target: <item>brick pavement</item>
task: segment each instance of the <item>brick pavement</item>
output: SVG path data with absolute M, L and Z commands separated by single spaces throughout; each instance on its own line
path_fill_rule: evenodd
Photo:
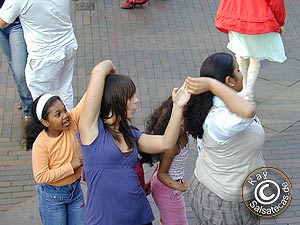
M 187 75 L 197 76 L 201 61 L 210 54 L 221 51 L 226 51 L 227 36 L 216 30 L 214 26 L 214 17 L 218 2 L 217 0 L 151 0 L 147 6 L 130 10 L 119 10 L 120 1 L 112 0 L 103 1 L 89 0 L 84 0 L 72 4 L 72 17 L 79 46 L 77 57 L 76 68 L 73 81 L 76 102 L 85 91 L 91 69 L 99 61 L 105 59 L 112 59 L 121 73 L 130 74 L 137 86 L 140 99 L 140 107 L 135 116 L 134 124 L 143 130 L 143 120 L 150 113 L 151 109 L 155 107 L 170 94 L 173 87 L 180 85 Z M 279 79 L 283 74 L 274 77 L 268 75 L 268 71 L 275 68 L 272 73 L 276 73 L 276 65 L 264 62 L 264 70 L 258 82 L 258 112 L 266 130 L 268 140 L 264 147 L 264 154 L 268 164 L 283 170 L 292 179 L 294 200 L 286 212 L 275 219 L 263 220 L 263 224 L 300 224 L 299 182 L 300 166 L 300 134 L 299 115 L 283 113 L 277 115 L 278 109 L 273 106 L 280 103 L 283 108 L 288 108 L 290 112 L 297 112 L 299 104 L 295 102 L 289 105 L 283 104 L 290 100 L 298 101 L 294 97 L 298 89 L 297 84 L 299 79 L 300 54 L 296 51 L 296 55 L 291 55 L 288 61 L 295 64 L 282 64 L 283 72 L 296 70 L 296 73 L 283 73 L 288 77 L 293 75 L 293 82 L 288 83 Z M 21 112 L 17 110 L 18 95 L 15 89 L 15 85 L 6 61 L 1 54 L 0 63 L 0 168 L 0 215 L 2 220 L 7 210 L 12 211 L 18 204 L 35 196 L 34 183 L 31 170 L 31 152 L 26 152 L 22 147 L 22 124 Z M 300 49 L 300 2 L 296 0 L 286 1 L 287 17 L 283 38 L 287 54 L 293 54 L 295 50 Z M 190 224 L 195 224 L 194 216 L 189 207 L 187 208 Z M 283 114 L 289 115 L 284 124 L 281 120 Z M 191 162 L 195 155 L 195 150 L 191 150 Z M 194 164 L 189 163 L 189 172 Z M 282 98 L 275 99 L 277 94 Z M 95 9 L 89 8 L 94 5 Z

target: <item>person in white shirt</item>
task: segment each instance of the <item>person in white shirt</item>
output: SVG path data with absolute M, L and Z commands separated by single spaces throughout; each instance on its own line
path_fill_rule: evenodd
M 201 139 L 201 150 L 197 159 L 193 177 L 190 183 L 189 197 L 191 206 L 197 217 L 199 224 L 227 224 L 250 225 L 259 223 L 259 218 L 248 210 L 243 202 L 242 193 L 242 188 L 243 182 L 249 173 L 256 169 L 265 165 L 263 160 L 262 149 L 265 136 L 264 131 L 258 119 L 255 114 L 255 109 L 253 105 L 242 98 L 236 93 L 242 90 L 243 86 L 242 82 L 243 78 L 238 65 L 235 59 L 232 55 L 225 53 L 217 53 L 208 57 L 201 66 L 199 78 L 187 77 L 185 84 L 192 96 L 184 112 L 185 131 L 197 139 Z M 227 87 L 226 91 L 220 89 L 219 93 L 213 92 L 206 92 L 202 93 L 205 88 L 202 79 L 208 79 L 208 84 L 217 82 L 225 84 Z M 253 198 L 250 193 L 244 193 L 246 201 Z
M 28 54 L 27 63 L 25 71 L 26 81 L 31 94 L 34 99 L 46 92 L 59 96 L 67 106 L 68 110 L 73 109 L 73 93 L 72 82 L 76 51 L 78 47 L 76 39 L 73 30 L 72 22 L 70 16 L 70 0 L 61 1 L 61 0 L 46 1 L 34 0 L 6 0 L 0 11 L 0 28 L 3 28 L 14 22 L 17 17 L 19 17 L 24 31 L 24 36 L 27 46 Z

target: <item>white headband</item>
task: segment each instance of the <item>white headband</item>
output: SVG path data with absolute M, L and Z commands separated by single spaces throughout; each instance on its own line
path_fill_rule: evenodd
M 42 118 L 42 113 L 45 105 L 51 97 L 54 97 L 55 95 L 48 93 L 46 93 L 42 95 L 39 99 L 36 106 L 36 114 L 38 119 L 41 120 Z

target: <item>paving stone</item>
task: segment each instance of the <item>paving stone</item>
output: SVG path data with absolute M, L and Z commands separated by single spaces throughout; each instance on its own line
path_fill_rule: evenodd
M 195 77 L 199 76 L 199 68 L 204 59 L 210 54 L 221 51 L 229 52 L 226 47 L 228 40 L 228 36 L 220 32 L 214 27 L 214 17 L 219 1 L 213 0 L 186 1 L 182 0 L 162 1 L 156 0 L 151 2 L 146 6 L 128 10 L 123 10 L 119 8 L 120 1 L 102 1 L 86 0 L 83 2 L 71 3 L 71 14 L 78 43 L 76 66 L 73 81 L 74 86 L 75 102 L 79 101 L 86 89 L 91 70 L 96 63 L 105 59 L 112 59 L 116 65 L 119 72 L 130 75 L 136 84 L 139 97 L 141 101 L 132 123 L 140 129 L 144 129 L 144 121 L 151 111 L 170 95 L 173 87 L 181 85 L 187 75 Z M 266 135 L 266 142 L 263 149 L 267 165 L 284 170 L 290 177 L 293 184 L 293 193 L 294 199 L 286 212 L 274 219 L 263 219 L 261 224 L 300 224 L 299 204 L 300 170 L 299 156 L 300 142 L 300 85 L 300 31 L 300 1 L 296 0 L 285 1 L 287 9 L 287 19 L 284 32 L 282 36 L 287 54 L 288 60 L 282 64 L 276 63 L 262 62 L 263 67 L 255 88 L 257 107 L 257 113 L 265 129 Z M 15 108 L 19 100 L 8 64 L 5 58 L 1 53 L 0 58 L 0 200 L 0 224 L 40 225 L 35 187 L 31 169 L 31 152 L 25 152 L 21 146 L 22 141 L 21 112 Z M 197 154 L 195 142 L 191 139 L 191 148 L 186 169 L 186 177 L 190 177 L 193 171 Z M 190 225 L 196 225 L 195 217 L 190 207 L 186 192 L 184 195 L 187 207 L 187 213 Z M 156 219 L 153 225 L 158 225 L 158 211 L 154 204 L 153 199 L 149 197 Z M 146 176 L 150 176 L 154 168 L 145 168 Z

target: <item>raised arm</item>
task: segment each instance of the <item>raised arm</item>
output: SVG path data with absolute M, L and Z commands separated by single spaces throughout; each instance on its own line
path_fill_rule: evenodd
M 224 84 L 220 82 L 215 79 L 206 77 L 199 77 L 197 78 L 187 77 L 185 84 L 188 90 L 191 94 L 198 94 L 202 93 L 206 91 L 210 91 L 215 95 L 221 98 L 225 103 L 228 107 L 231 112 L 236 114 L 242 118 L 252 118 L 255 114 L 255 109 L 253 105 L 245 100 L 241 97 L 232 89 Z
M 157 153 L 165 151 L 174 147 L 176 143 L 178 138 L 182 120 L 183 108 L 190 98 L 190 95 L 187 90 L 183 85 L 180 89 L 174 89 L 172 95 L 173 102 L 173 106 L 170 120 L 166 129 L 164 135 L 154 135 L 142 134 L 138 141 L 138 146 L 140 151 L 148 153 Z
M 81 142 L 84 144 L 91 144 L 98 135 L 98 118 L 100 114 L 100 110 L 103 93 L 104 89 L 105 81 L 106 76 L 110 74 L 115 73 L 115 67 L 111 60 L 107 60 L 99 63 L 94 67 L 91 73 L 90 81 L 87 89 L 85 102 L 79 121 L 79 129 Z

